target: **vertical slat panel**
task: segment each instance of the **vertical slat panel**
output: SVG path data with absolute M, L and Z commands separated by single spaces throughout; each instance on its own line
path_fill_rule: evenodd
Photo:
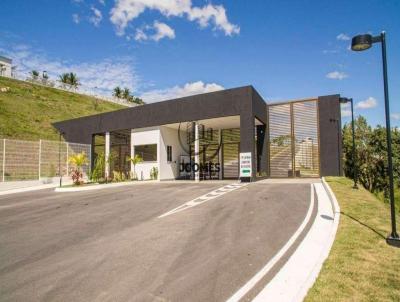
M 269 106 L 269 122 L 270 140 L 269 138 L 270 146 L 270 177 L 285 177 L 292 176 L 292 140 L 290 110 L 290 104 L 283 104 L 281 105 L 277 105 Z
M 318 132 L 317 101 L 306 101 L 293 104 L 293 120 L 294 130 L 293 128 L 295 147 L 295 161 L 296 169 L 301 177 L 319 177 L 319 145 Z
M 222 129 L 223 155 L 223 178 L 239 178 L 239 153 L 240 133 L 240 129 Z

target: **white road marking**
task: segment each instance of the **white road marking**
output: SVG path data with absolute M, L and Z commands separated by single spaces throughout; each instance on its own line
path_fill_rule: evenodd
M 313 184 L 311 184 L 311 201 L 309 206 L 308 211 L 302 223 L 296 231 L 287 242 L 272 259 L 243 286 L 226 301 L 229 302 L 235 302 L 240 300 L 267 274 L 280 259 L 289 249 L 294 243 L 300 235 L 308 223 L 311 217 L 314 205 L 314 191 Z
M 322 182 L 314 184 L 316 196 L 318 197 L 317 215 L 310 229 L 305 237 L 290 258 L 275 276 L 253 300 L 253 302 L 275 301 L 284 302 L 299 302 L 303 301 L 308 291 L 314 283 L 325 260 L 328 256 L 335 237 L 338 217 L 333 211 L 331 202 Z
M 208 201 L 216 198 L 230 192 L 243 187 L 247 185 L 249 183 L 233 183 L 235 184 L 230 184 L 207 193 L 201 196 L 191 200 L 157 217 L 160 218 L 165 217 L 182 211 L 199 205 Z

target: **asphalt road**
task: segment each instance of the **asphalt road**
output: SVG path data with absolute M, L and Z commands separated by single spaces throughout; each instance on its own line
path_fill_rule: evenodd
M 202 184 L 156 183 L 93 191 L 70 193 L 57 193 L 47 190 L 4 196 L 0 196 L 0 301 L 225 301 L 265 265 L 293 234 L 305 217 L 310 201 L 310 184 L 270 184 L 254 183 L 192 208 L 162 218 L 158 216 L 192 199 L 221 186 L 217 183 Z

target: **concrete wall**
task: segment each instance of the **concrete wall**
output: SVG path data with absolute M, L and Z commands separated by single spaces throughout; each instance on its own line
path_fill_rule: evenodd
M 136 165 L 136 173 L 139 181 L 143 175 L 144 180 L 150 179 L 150 172 L 153 167 L 157 168 L 159 172 L 158 177 L 160 177 L 160 131 L 159 127 L 151 127 L 153 128 L 135 129 L 131 129 L 131 152 L 132 156 L 135 156 L 134 150 L 134 146 L 138 145 L 157 144 L 157 161 L 151 162 L 144 162 Z M 131 167 L 131 171 L 133 174 L 133 164 Z
M 186 145 L 186 141 L 179 142 L 178 130 L 172 129 L 161 125 L 160 130 L 160 171 L 160 180 L 176 179 L 179 175 L 180 155 L 188 155 L 184 149 L 188 150 L 188 146 Z M 167 161 L 167 147 L 168 145 L 172 147 L 172 161 L 170 162 Z M 181 143 L 185 144 L 182 148 Z

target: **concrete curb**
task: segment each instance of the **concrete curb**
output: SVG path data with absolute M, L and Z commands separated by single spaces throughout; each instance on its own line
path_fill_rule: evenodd
M 327 258 L 334 242 L 339 222 L 340 214 L 340 209 L 335 196 L 326 181 L 322 178 L 322 184 L 314 184 L 316 193 L 318 197 L 318 208 L 317 215 L 310 229 L 296 250 L 285 264 L 275 276 L 253 300 L 257 302 L 266 301 L 303 301 L 311 287 L 312 287 L 318 276 L 323 264 Z
M 322 183 L 330 199 L 332 206 L 333 211 L 335 215 L 335 217 L 336 218 L 337 215 L 337 220 L 335 219 L 336 229 L 337 230 L 338 225 L 340 217 L 340 207 L 338 202 L 333 192 L 328 184 L 325 179 L 325 177 L 322 177 Z
M 302 289 L 297 297 L 296 301 L 303 301 L 307 294 L 309 290 L 314 284 L 318 277 L 323 265 L 325 261 L 328 257 L 336 236 L 340 218 L 340 207 L 338 202 L 333 192 L 323 176 L 322 178 L 322 184 L 329 199 L 332 207 L 332 211 L 334 215 L 333 219 L 333 223 L 330 234 L 329 234 L 327 239 L 326 244 L 320 255 L 319 259 L 317 259 L 314 269 L 311 273 L 307 281 L 303 285 Z
M 87 191 L 103 189 L 119 187 L 126 186 L 137 185 L 141 185 L 159 182 L 158 180 L 150 180 L 148 181 L 132 181 L 115 183 L 101 184 L 97 184 L 86 186 L 63 187 L 59 187 L 55 188 L 54 192 L 74 192 Z
M 25 187 L 12 189 L 8 190 L 0 191 L 0 196 L 5 195 L 13 194 L 17 193 L 21 193 L 25 192 L 41 190 L 46 189 L 53 188 L 57 186 L 57 184 L 48 184 L 44 185 L 41 185 L 29 187 Z

